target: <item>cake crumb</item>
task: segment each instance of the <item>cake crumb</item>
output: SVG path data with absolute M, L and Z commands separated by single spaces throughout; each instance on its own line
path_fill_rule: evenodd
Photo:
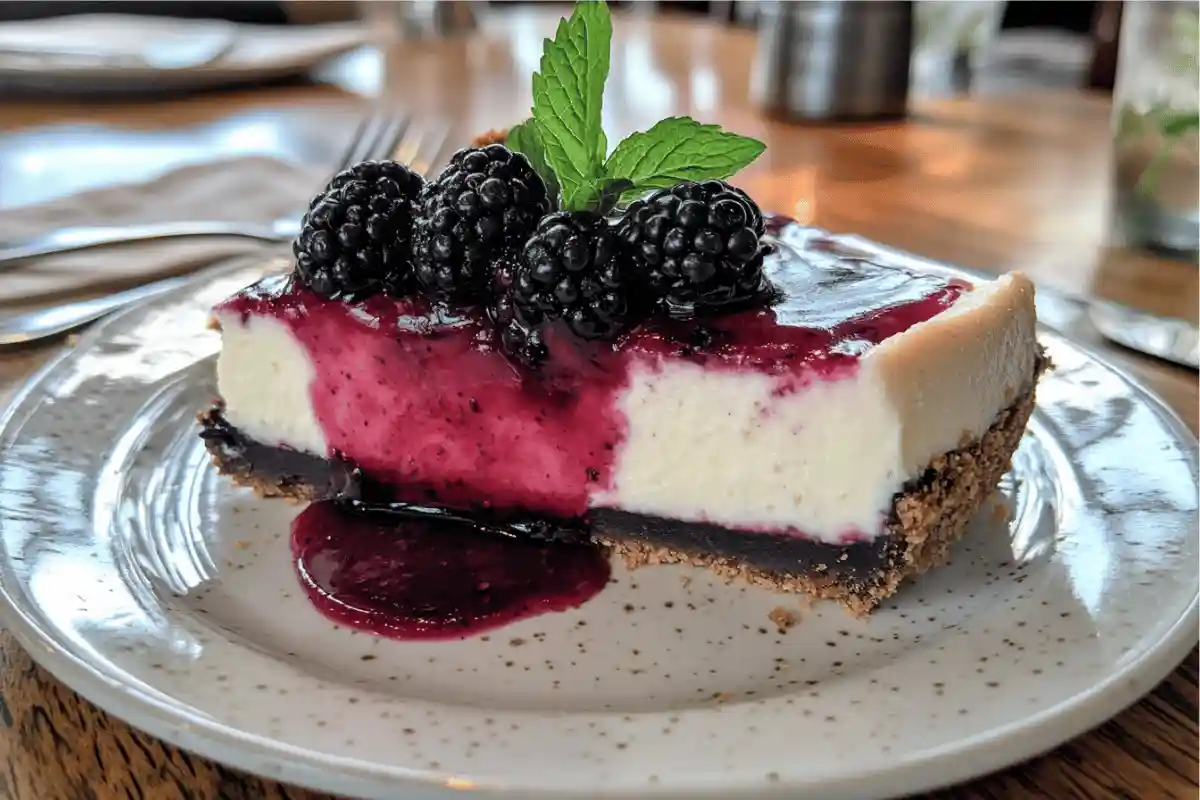
M 693 580 L 691 576 L 684 574 L 686 575 L 680 575 L 679 577 L 681 585 L 685 588 L 689 586 Z
M 235 549 L 240 550 L 244 550 L 250 547 L 252 543 L 247 540 L 237 540 L 233 543 Z
M 722 704 L 733 698 L 733 695 L 728 692 L 721 692 L 719 691 L 712 694 L 712 699 L 716 701 L 718 704 Z
M 492 129 L 475 137 L 471 143 L 472 147 L 480 148 L 492 144 L 503 144 L 508 134 L 508 129 Z
M 768 617 L 777 627 L 780 633 L 785 632 L 796 625 L 798 621 L 796 614 L 782 606 L 777 606 L 768 613 Z
M 1003 500 L 1001 496 L 997 494 L 992 497 L 990 515 L 993 520 L 998 523 L 1004 523 L 1008 521 L 1010 517 L 1010 511 L 1007 505 Z
M 976 433 L 968 429 L 963 429 L 960 434 L 957 447 L 960 449 L 968 448 L 973 444 L 978 437 Z M 1008 405 L 1011 404 L 1011 399 L 1004 404 Z

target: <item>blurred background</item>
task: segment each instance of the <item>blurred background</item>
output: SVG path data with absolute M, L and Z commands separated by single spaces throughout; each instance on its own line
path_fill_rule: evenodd
M 1197 3 L 1159 0 L 1083 2 L 1040 0 L 950 0 L 813 2 L 613 0 L 617 33 L 604 113 L 610 142 L 674 113 L 714 122 L 768 142 L 768 152 L 737 178 L 766 207 L 817 225 L 979 270 L 1026 270 L 1043 286 L 1103 297 L 1195 323 L 1198 225 Z M 0 242 L 102 222 L 110 228 L 173 220 L 270 220 L 302 201 L 280 187 L 314 184 L 336 164 L 363 113 L 374 109 L 423 120 L 454 146 L 524 119 L 530 106 L 529 76 L 567 3 L 442 0 L 343 2 L 9 2 L 0 3 L 0 176 Z M 197 255 L 181 264 L 166 256 L 146 273 L 70 271 L 71 280 L 44 278 L 52 261 L 0 272 L 0 312 L 198 267 Z M 141 186 L 143 193 L 165 192 L 175 179 L 187 190 L 166 201 L 113 201 L 113 187 Z M 241 203 L 211 203 L 235 185 Z
M 1000 32 L 1042 31 L 1037 45 L 1026 49 L 1017 69 L 1031 70 L 1036 62 L 1065 80 L 1076 78 L 1082 69 L 1088 86 L 1112 89 L 1115 64 L 1115 37 L 1107 31 L 1118 28 L 1123 2 L 1056 2 L 1052 0 L 968 0 L 929 0 L 915 3 L 922 30 L 932 45 L 957 45 L 969 40 L 971 48 L 984 47 Z M 319 0 L 294 0 L 290 2 L 153 2 L 135 2 L 10 0 L 0 5 L 0 22 L 97 13 L 120 13 L 194 19 L 220 19 L 234 22 L 273 25 L 311 24 L 346 21 L 371 15 L 370 5 L 403 5 L 382 0 L 363 2 L 323 2 Z M 681 0 L 662 2 L 651 0 L 616 0 L 609 4 L 615 8 L 635 6 L 652 13 L 701 15 L 732 24 L 753 27 L 769 4 L 755 0 Z M 493 0 L 478 5 L 502 6 L 527 4 L 545 6 L 570 4 L 513 0 Z M 416 15 L 424 12 L 422 0 L 407 2 Z M 404 10 L 390 9 L 404 15 Z

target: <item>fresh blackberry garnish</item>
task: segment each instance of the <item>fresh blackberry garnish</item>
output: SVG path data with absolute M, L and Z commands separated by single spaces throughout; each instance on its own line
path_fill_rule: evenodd
M 630 319 L 630 283 L 618 252 L 617 242 L 607 220 L 587 212 L 559 212 L 543 218 L 521 252 L 508 292 L 517 318 L 531 328 L 551 319 L 562 319 L 573 333 L 585 339 L 612 339 L 626 327 Z
M 405 166 L 393 161 L 366 161 L 338 173 L 312 201 L 302 221 L 300 234 L 293 244 L 298 279 L 318 294 L 328 298 L 356 299 L 381 291 L 400 296 L 412 288 L 411 234 L 414 204 L 424 180 Z
M 533 368 L 540 366 L 548 357 L 548 350 L 540 327 L 528 325 L 516 318 L 498 327 L 501 345 L 504 351 L 521 363 Z
M 512 249 L 505 249 L 490 266 L 491 274 L 489 297 L 486 309 L 497 333 L 501 348 L 519 362 L 535 368 L 545 360 L 547 352 L 540 327 L 526 322 L 524 318 L 518 316 L 512 293 L 512 289 L 520 263 L 520 252 Z
M 616 227 L 623 251 L 638 271 L 639 277 L 649 294 L 662 303 L 672 315 L 688 316 L 698 311 L 765 298 L 769 288 L 761 270 L 765 248 L 760 242 L 763 232 L 762 212 L 746 194 L 718 179 L 700 183 L 686 182 L 656 192 L 631 204 Z
M 528 237 L 548 208 L 545 186 L 523 155 L 514 153 L 499 143 L 459 150 L 437 180 L 426 185 L 418 200 L 414 232 L 414 252 L 415 274 L 422 287 L 431 294 L 462 297 L 478 294 L 485 288 L 490 264 L 505 248 Z

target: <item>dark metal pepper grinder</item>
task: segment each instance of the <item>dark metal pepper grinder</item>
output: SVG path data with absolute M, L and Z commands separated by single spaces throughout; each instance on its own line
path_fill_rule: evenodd
M 901 118 L 906 115 L 913 41 L 913 3 L 887 0 L 814 0 L 799 2 L 767 1 L 759 17 L 758 44 L 751 89 L 755 102 L 769 115 L 797 121 L 863 121 Z

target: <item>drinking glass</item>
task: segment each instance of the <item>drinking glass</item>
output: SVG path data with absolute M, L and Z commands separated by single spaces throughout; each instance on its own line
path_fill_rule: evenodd
M 913 85 L 921 94 L 936 95 L 968 91 L 981 55 L 994 40 L 1000 24 L 1004 5 L 1000 0 L 919 0 L 914 5 L 914 48 L 912 64 Z
M 1141 0 L 1124 4 L 1115 88 L 1113 125 L 1114 231 L 1122 245 L 1146 249 L 1195 261 L 1200 242 L 1200 70 L 1200 3 L 1163 0 Z

